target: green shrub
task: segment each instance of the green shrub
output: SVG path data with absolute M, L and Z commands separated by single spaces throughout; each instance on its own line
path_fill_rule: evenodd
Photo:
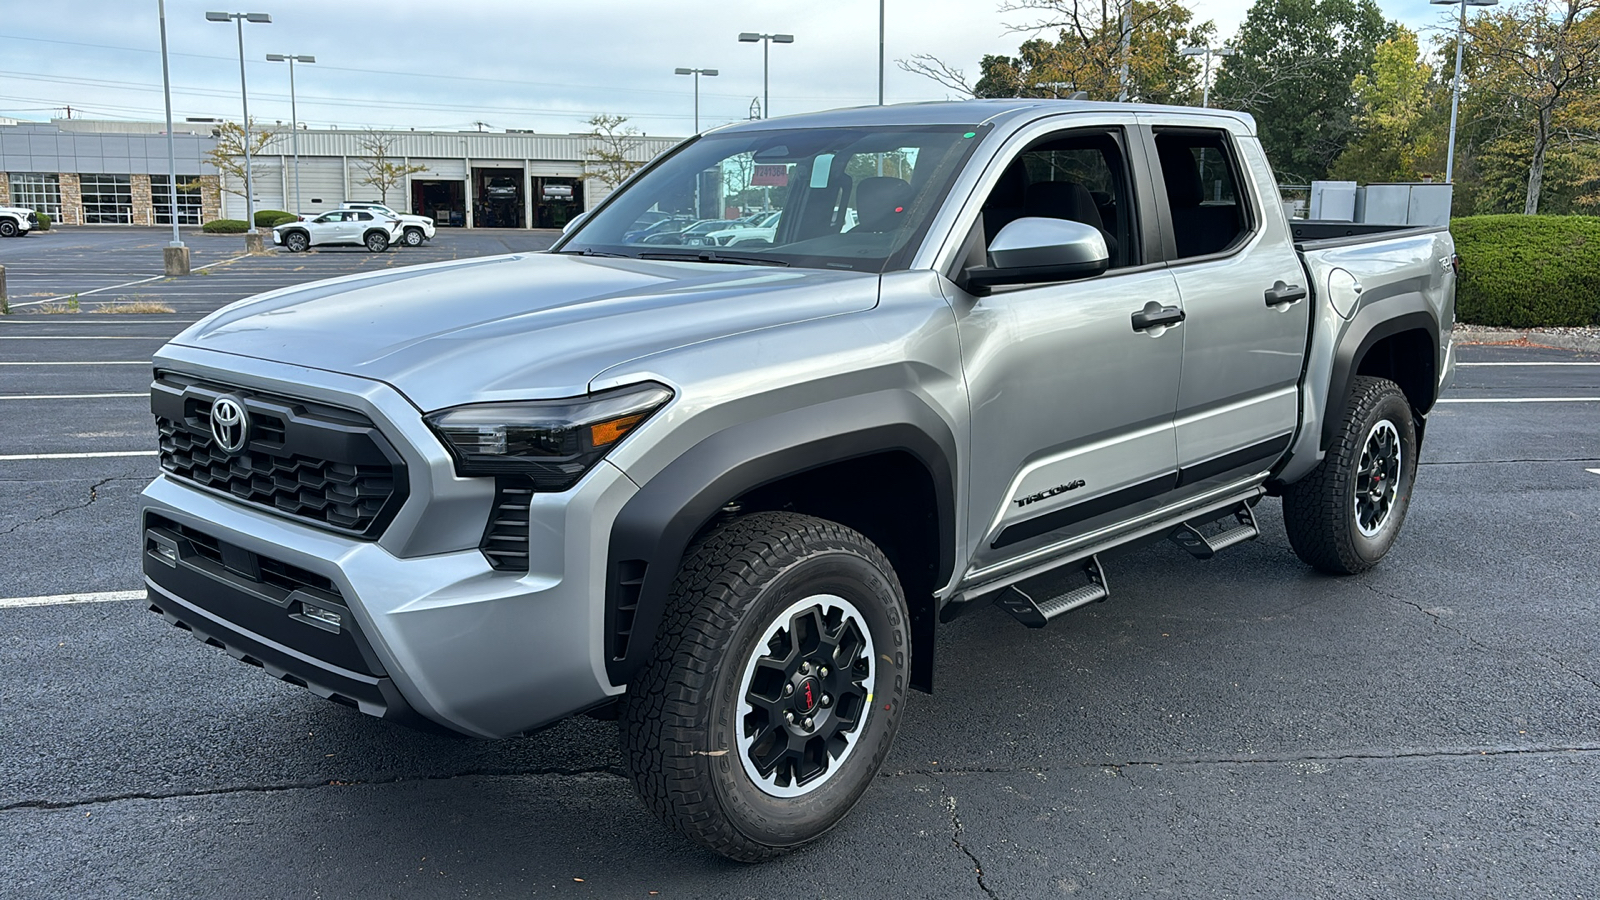
M 53 223 L 51 218 L 47 213 L 41 212 L 36 212 L 38 223 L 37 230 L 42 231 L 48 231 Z
M 1453 219 L 1450 226 L 1463 267 L 1457 293 L 1457 319 L 1465 323 L 1503 327 L 1576 326 L 1600 324 L 1600 217 L 1495 215 Z
M 240 234 L 249 230 L 247 224 L 244 220 L 224 219 L 218 219 L 203 224 L 202 228 L 203 232 L 218 234 Z
M 254 220 L 257 227 L 271 228 L 289 221 L 295 221 L 299 218 L 294 214 L 279 210 L 258 210 L 254 215 Z

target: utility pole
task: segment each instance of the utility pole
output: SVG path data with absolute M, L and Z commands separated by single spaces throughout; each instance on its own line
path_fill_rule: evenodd
M 885 0 L 879 0 L 879 27 L 878 106 L 885 105 L 884 93 L 885 75 Z
M 173 123 L 164 0 L 158 0 L 158 15 L 160 32 L 169 171 L 168 176 L 169 211 L 172 227 L 172 241 L 163 250 L 165 274 L 169 276 L 186 276 L 191 274 L 189 249 L 183 244 L 179 229 L 177 195 L 175 155 L 175 139 L 173 133 Z
M 300 55 L 268 54 L 265 58 L 269 61 L 280 62 L 287 61 L 289 65 L 291 92 L 291 130 L 294 161 L 295 209 L 297 215 L 303 209 L 300 186 L 300 162 L 298 150 L 298 136 L 299 124 L 297 109 L 294 67 L 296 62 L 315 63 L 317 59 L 312 55 Z

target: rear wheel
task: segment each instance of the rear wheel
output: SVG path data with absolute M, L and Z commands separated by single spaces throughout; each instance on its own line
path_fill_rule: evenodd
M 291 232 L 284 237 L 284 244 L 287 250 L 291 252 L 301 252 L 306 250 L 309 246 L 309 238 L 305 233 L 296 231 L 297 232 Z
M 368 250 L 375 253 L 385 251 L 389 246 L 389 240 L 388 235 L 381 231 L 374 230 L 366 234 L 364 240 L 364 244 Z
M 422 230 L 418 228 L 408 228 L 404 234 L 403 241 L 406 246 L 413 247 L 420 246 L 424 240 L 424 236 Z
M 883 554 L 865 537 L 836 523 L 789 513 L 756 513 L 718 528 L 689 551 L 679 572 L 652 662 L 632 681 L 621 719 L 623 747 L 637 789 L 648 806 L 666 822 L 702 846 L 738 861 L 763 861 L 813 840 L 837 824 L 864 793 L 887 753 L 898 725 L 907 677 L 909 640 L 906 608 L 899 583 Z
M 1291 547 L 1304 562 L 1330 574 L 1355 574 L 1374 567 L 1387 553 L 1397 538 L 1408 508 L 1417 465 L 1416 430 L 1409 401 L 1394 381 L 1363 376 L 1355 378 L 1342 422 L 1323 461 L 1309 475 L 1284 490 L 1284 516 Z

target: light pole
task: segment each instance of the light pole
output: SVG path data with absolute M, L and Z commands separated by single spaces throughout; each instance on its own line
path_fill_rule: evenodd
M 1205 57 L 1202 81 L 1203 85 L 1203 92 L 1202 107 L 1209 107 L 1210 70 L 1213 57 L 1224 57 L 1233 55 L 1234 51 L 1225 45 L 1215 48 L 1204 46 L 1194 46 L 1182 48 L 1179 54 L 1190 57 L 1201 56 Z
M 296 98 L 294 68 L 296 62 L 315 64 L 316 58 L 312 55 L 299 55 L 267 54 L 266 60 L 276 62 L 288 62 L 291 88 L 291 127 L 294 162 L 295 206 L 297 215 L 303 210 L 300 188 L 300 170 L 298 150 L 298 122 Z
M 1485 7 L 1497 5 L 1498 0 L 1429 0 L 1432 5 L 1460 5 L 1454 78 L 1452 94 L 1452 110 L 1448 142 L 1447 157 L 1446 183 L 1453 183 L 1453 165 L 1455 150 L 1458 108 L 1461 90 L 1463 50 L 1467 6 L 1480 6 Z
M 158 0 L 158 14 L 160 31 L 169 169 L 168 177 L 169 209 L 173 233 L 171 242 L 164 250 L 164 271 L 167 276 L 185 276 L 190 274 L 190 255 L 188 249 L 181 240 L 178 218 L 175 155 L 168 55 L 164 6 L 164 0 Z
M 675 75 L 694 75 L 694 133 L 699 135 L 699 80 L 701 76 L 714 77 L 719 75 L 719 71 L 715 69 L 691 68 L 679 67 L 675 69 Z
M 741 33 L 737 39 L 741 42 L 754 43 L 760 41 L 763 45 L 763 118 L 770 116 L 769 70 L 769 51 L 771 43 L 790 44 L 794 43 L 794 36 L 790 34 L 775 34 Z
M 879 0 L 879 76 L 878 105 L 883 107 L 884 103 L 885 42 L 885 0 Z
M 245 161 L 247 221 L 246 250 L 249 254 L 263 250 L 261 235 L 255 230 L 254 211 L 253 178 L 250 144 L 251 138 L 245 72 L 245 59 L 242 26 L 245 21 L 263 24 L 271 23 L 271 15 L 264 13 L 233 13 L 208 11 L 205 16 L 208 21 L 225 23 L 233 20 L 237 25 L 241 80 L 241 93 L 244 119 L 243 124 L 243 148 Z

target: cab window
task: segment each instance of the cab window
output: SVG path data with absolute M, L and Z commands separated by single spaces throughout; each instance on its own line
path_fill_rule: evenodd
M 1243 241 L 1250 232 L 1250 210 L 1237 181 L 1238 165 L 1225 132 L 1205 129 L 1170 129 L 1155 132 L 1155 143 L 1164 186 L 1177 258 L 1190 258 L 1225 252 Z
M 1120 130 L 1078 131 L 1047 138 L 1029 147 L 1011 162 L 981 208 L 985 247 L 1010 222 L 1027 216 L 1073 220 L 1098 228 L 1105 237 L 1112 269 L 1139 264 L 1141 255 L 1133 210 L 1133 199 Z

